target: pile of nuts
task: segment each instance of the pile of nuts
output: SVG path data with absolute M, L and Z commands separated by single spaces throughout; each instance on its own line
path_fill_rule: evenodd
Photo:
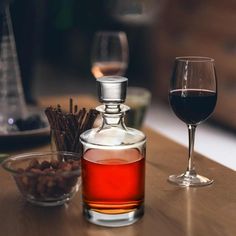
M 29 195 L 36 199 L 53 199 L 62 197 L 66 194 L 70 193 L 76 185 L 78 181 L 78 177 L 80 176 L 80 161 L 70 159 L 72 160 L 60 161 L 56 160 L 48 161 L 42 161 L 41 163 L 37 160 L 32 160 L 25 169 L 19 168 L 17 170 L 19 174 L 14 176 L 16 182 L 19 188 L 24 195 Z

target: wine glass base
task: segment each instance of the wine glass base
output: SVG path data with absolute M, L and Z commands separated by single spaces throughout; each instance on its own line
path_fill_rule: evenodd
M 209 185 L 213 183 L 213 180 L 211 180 L 203 176 L 199 175 L 191 175 L 184 173 L 185 174 L 177 175 L 173 175 L 169 176 L 168 181 L 177 185 L 185 187 L 192 186 L 192 187 L 203 186 Z

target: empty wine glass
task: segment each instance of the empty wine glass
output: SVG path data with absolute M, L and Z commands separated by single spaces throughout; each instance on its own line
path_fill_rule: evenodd
M 93 44 L 92 51 L 92 56 L 91 61 L 92 67 L 91 69 L 92 73 L 96 79 L 104 76 L 113 75 L 124 75 L 127 67 L 128 59 L 128 44 L 126 35 L 124 32 L 106 31 L 101 31 L 96 33 Z
M 198 124 L 199 124 L 206 120 L 211 114 L 215 108 L 217 97 L 217 84 L 214 63 L 213 59 L 206 57 L 176 57 L 170 88 L 169 97 L 170 104 L 177 117 L 187 124 L 189 136 L 189 151 L 188 164 L 186 172 L 180 175 L 171 175 L 168 180 L 171 182 L 181 186 L 202 186 L 211 184 L 213 181 L 196 173 L 193 158 L 194 148 L 195 130 Z

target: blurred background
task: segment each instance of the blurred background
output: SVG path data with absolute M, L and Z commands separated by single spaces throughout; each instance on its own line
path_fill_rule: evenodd
M 98 31 L 124 31 L 127 35 L 129 47 L 129 58 L 128 69 L 125 74 L 129 79 L 129 84 L 150 87 L 153 82 L 152 61 L 153 45 L 150 44 L 153 32 L 151 28 L 157 16 L 150 12 L 149 5 L 150 1 L 113 1 L 73 0 L 52 0 L 48 1 L 44 0 L 37 1 L 23 0 L 14 0 L 11 5 L 12 18 L 24 87 L 26 97 L 29 102 L 34 101 L 38 96 L 54 93 L 64 93 L 93 92 L 95 87 L 95 81 L 91 72 L 91 52 L 94 35 Z M 130 11 L 136 17 L 124 20 L 121 15 Z M 151 6 L 159 9 L 160 3 L 153 2 Z M 146 14 L 153 14 L 152 19 Z M 154 61 L 156 61 L 156 55 L 154 55 Z
M 180 134 L 172 128 L 180 125 L 184 136 L 183 141 L 186 145 L 187 136 L 185 128 L 176 117 L 169 121 L 171 114 L 168 109 L 168 94 L 169 82 L 175 57 L 191 55 L 200 56 L 208 56 L 215 59 L 218 78 L 218 101 L 217 106 L 210 122 L 210 134 L 213 127 L 221 137 L 220 142 L 224 148 L 223 137 L 227 139 L 227 144 L 231 143 L 231 153 L 235 143 L 236 115 L 235 101 L 236 97 L 236 2 L 232 0 L 174 0 L 103 0 L 99 1 L 85 0 L 13 0 L 11 6 L 11 12 L 25 96 L 28 103 L 36 103 L 40 96 L 60 94 L 74 94 L 89 93 L 96 96 L 96 83 L 91 71 L 91 51 L 93 39 L 96 32 L 101 30 L 124 31 L 127 35 L 129 47 L 129 61 L 125 76 L 129 78 L 129 85 L 148 88 L 152 93 L 152 104 L 146 122 L 164 132 L 170 127 L 169 135 L 179 139 Z M 210 144 L 214 135 L 209 137 L 206 149 L 217 149 L 214 141 Z M 204 125 L 198 129 L 208 130 Z M 223 159 L 227 159 L 232 154 L 227 154 Z
M 26 97 L 28 102 L 32 102 L 40 96 L 55 93 L 61 93 L 94 92 L 95 81 L 91 72 L 91 48 L 94 35 L 96 31 L 105 30 L 116 30 L 126 32 L 129 46 L 129 59 L 128 68 L 125 75 L 129 78 L 129 85 L 142 86 L 152 89 L 153 97 L 159 101 L 167 102 L 168 87 L 173 65 L 173 61 L 176 56 L 194 55 L 209 56 L 216 60 L 219 88 L 219 97 L 217 107 L 214 114 L 214 119 L 219 123 L 229 128 L 236 129 L 236 110 L 233 105 L 236 95 L 236 79 L 235 75 L 236 69 L 236 30 L 234 26 L 236 21 L 236 3 L 232 0 L 223 1 L 213 0 L 177 0 L 173 1 L 169 0 L 156 1 L 140 0 L 99 1 L 87 0 L 33 0 L 14 0 L 11 5 L 11 12 L 23 82 Z M 124 15 L 129 10 L 131 16 Z

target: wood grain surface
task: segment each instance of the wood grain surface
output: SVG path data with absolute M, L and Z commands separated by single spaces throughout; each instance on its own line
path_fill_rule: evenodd
M 0 236 L 72 236 L 76 235 L 87 236 L 136 236 L 152 236 L 156 235 L 165 236 L 182 236 L 186 235 L 191 236 L 232 236 L 236 235 L 236 177 L 235 172 L 200 155 L 196 154 L 195 159 L 198 172 L 215 180 L 214 184 L 206 187 L 192 188 L 184 188 L 178 187 L 167 182 L 167 178 L 170 174 L 181 173 L 185 168 L 187 164 L 187 149 L 150 129 L 144 129 L 148 139 L 146 167 L 146 180 L 145 213 L 143 218 L 133 225 L 121 228 L 109 228 L 97 226 L 89 223 L 83 218 L 81 208 L 81 191 L 79 191 L 69 204 L 59 207 L 45 208 L 33 206 L 23 200 L 11 176 L 1 168 L 0 173 Z M 39 148 L 24 151 L 39 151 L 49 149 L 49 144 Z

